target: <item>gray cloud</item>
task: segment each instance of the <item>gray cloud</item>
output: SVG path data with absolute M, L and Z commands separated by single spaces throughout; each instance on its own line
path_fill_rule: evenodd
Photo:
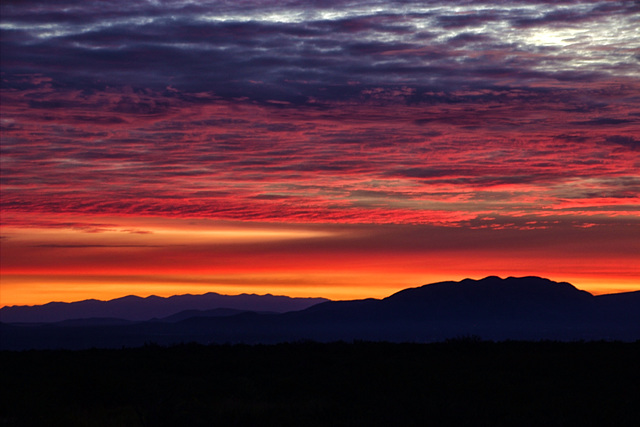
M 529 60 L 527 51 L 547 49 L 535 35 L 535 27 L 557 26 L 571 29 L 577 22 L 606 27 L 614 19 L 622 31 L 633 27 L 632 14 L 638 6 L 632 2 L 547 2 L 542 1 L 502 2 L 371 2 L 370 8 L 350 8 L 347 2 L 268 2 L 252 7 L 226 2 L 170 2 L 133 4 L 123 7 L 119 2 L 89 2 L 64 4 L 35 1 L 3 4 L 2 64 L 7 87 L 20 86 L 18 75 L 40 73 L 51 77 L 56 85 L 92 90 L 123 84 L 160 90 L 170 85 L 185 93 L 209 91 L 226 98 L 243 96 L 261 102 L 278 100 L 301 104 L 311 99 L 342 100 L 356 97 L 359 88 L 392 86 L 401 82 L 420 91 L 460 84 L 473 88 L 501 86 L 503 78 L 510 77 L 526 88 L 530 79 L 545 81 L 581 81 L 602 79 L 614 71 L 613 66 L 628 59 L 613 52 L 591 51 L 589 68 L 576 65 L 582 54 L 568 49 L 561 57 L 551 50 L 548 55 Z M 464 10 L 465 14 L 450 14 L 453 3 Z M 552 72 L 541 65 L 550 61 L 556 63 Z M 530 40 L 522 34 L 522 28 L 532 30 Z M 593 63 L 595 53 L 601 57 L 600 65 Z M 472 43 L 473 50 L 460 49 Z M 364 10 L 379 9 L 375 14 Z

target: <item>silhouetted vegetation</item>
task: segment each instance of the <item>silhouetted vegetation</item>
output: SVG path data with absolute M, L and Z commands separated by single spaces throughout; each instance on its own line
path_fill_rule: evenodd
M 399 344 L 364 342 L 323 344 L 308 342 L 271 345 L 206 345 L 190 344 L 167 347 L 153 345 L 121 350 L 99 349 L 77 351 L 55 350 L 0 352 L 3 396 L 0 406 L 0 426 L 193 426 L 272 425 L 276 426 L 439 425 L 640 425 L 640 343 L 598 342 L 571 343 L 549 342 L 485 342 L 471 336 L 441 343 L 423 344 Z

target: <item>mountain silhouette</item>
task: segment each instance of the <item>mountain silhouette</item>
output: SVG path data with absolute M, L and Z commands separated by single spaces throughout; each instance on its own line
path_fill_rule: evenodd
M 352 317 L 356 312 L 358 316 L 367 315 L 375 319 L 448 320 L 474 319 L 479 320 L 494 319 L 498 320 L 527 318 L 532 320 L 562 317 L 578 314 L 593 303 L 595 297 L 587 292 L 579 290 L 567 283 L 560 283 L 537 277 L 510 278 L 504 279 L 494 276 L 490 276 L 480 280 L 465 279 L 459 282 L 441 282 L 403 290 L 381 300 L 365 300 L 348 302 L 344 304 L 329 302 L 313 306 L 306 311 L 313 312 L 330 312 L 334 315 Z
M 381 300 L 367 300 L 321 303 L 303 311 L 289 314 L 299 324 L 345 326 L 330 333 L 344 339 L 356 338 L 395 341 L 432 341 L 471 335 L 493 340 L 517 339 L 538 340 L 542 339 L 565 340 L 580 340 L 609 339 L 632 340 L 640 339 L 640 292 L 595 296 L 564 282 L 560 283 L 537 277 L 505 278 L 490 276 L 481 280 L 466 279 L 459 282 L 442 282 L 404 290 Z
M 168 344 L 183 342 L 218 343 L 270 343 L 306 340 L 322 341 L 357 340 L 404 342 L 431 342 L 470 336 L 488 340 L 613 340 L 634 341 L 640 339 L 640 291 L 619 294 L 594 296 L 567 283 L 560 283 L 538 277 L 506 278 L 491 276 L 480 280 L 465 279 L 459 282 L 442 282 L 403 290 L 383 299 L 368 299 L 348 301 L 325 301 L 300 310 L 282 313 L 228 312 L 224 315 L 198 312 L 184 312 L 173 317 L 121 324 L 93 320 L 32 325 L 2 324 L 3 348 L 75 348 L 137 346 L 149 342 Z
M 104 317 L 135 321 L 142 321 L 171 316 L 187 310 L 204 310 L 223 309 L 243 311 L 274 312 L 281 312 L 300 310 L 328 300 L 324 298 L 294 298 L 283 296 L 246 294 L 236 295 L 223 295 L 211 292 L 201 295 L 179 295 L 166 298 L 153 295 L 145 298 L 134 296 L 128 296 L 107 301 L 102 301 L 93 299 L 70 303 L 56 302 L 34 306 L 9 306 L 0 308 L 0 321 L 9 323 L 26 322 L 56 322 L 73 319 L 96 318 Z M 209 316 L 217 314 L 209 313 Z M 221 311 L 218 315 L 223 315 Z
M 163 322 L 176 322 L 191 318 L 208 317 L 221 317 L 232 316 L 253 311 L 251 310 L 244 310 L 229 308 L 216 308 L 209 310 L 185 310 L 169 316 L 159 319 L 154 319 Z M 258 314 L 277 314 L 276 312 L 262 311 L 254 311 Z

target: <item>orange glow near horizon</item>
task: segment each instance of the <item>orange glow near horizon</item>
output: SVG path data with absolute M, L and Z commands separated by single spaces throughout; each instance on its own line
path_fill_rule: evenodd
M 174 277 L 155 278 L 146 276 L 138 277 L 123 276 L 89 277 L 82 275 L 4 275 L 2 290 L 0 294 L 0 306 L 25 305 L 38 305 L 50 302 L 73 302 L 87 299 L 108 300 L 130 295 L 145 297 L 152 295 L 166 297 L 185 294 L 203 294 L 209 292 L 231 295 L 244 293 L 261 295 L 268 294 L 295 297 L 322 297 L 334 300 L 345 300 L 371 298 L 383 298 L 403 289 L 449 280 L 457 281 L 466 278 L 479 279 L 487 276 L 481 274 L 455 275 L 443 273 L 435 275 L 414 273 L 401 275 L 387 274 L 352 274 L 346 273 L 319 273 L 312 275 L 312 280 L 289 274 L 280 274 L 252 276 L 243 273 L 226 277 L 215 277 L 203 276 L 186 280 Z M 606 279 L 577 277 L 559 278 L 551 276 L 552 280 L 569 282 L 577 288 L 595 295 L 634 291 L 638 290 L 637 279 L 607 277 Z M 517 278 L 534 274 L 518 274 Z M 504 274 L 497 274 L 501 277 L 509 277 Z
M 616 230 L 560 229 L 538 242 L 531 240 L 527 246 L 520 242 L 538 235 L 529 230 L 476 230 L 471 232 L 454 228 L 392 225 L 382 227 L 315 224 L 284 224 L 238 223 L 185 219 L 107 217 L 101 218 L 74 218 L 72 222 L 83 226 L 52 226 L 33 228 L 6 225 L 2 230 L 2 282 L 0 306 L 43 304 L 52 301 L 70 302 L 86 299 L 106 300 L 129 295 L 147 296 L 152 295 L 165 296 L 214 292 L 225 294 L 251 293 L 341 299 L 383 298 L 402 289 L 447 280 L 478 279 L 491 275 L 520 277 L 534 275 L 571 283 L 578 288 L 596 294 L 639 290 L 640 275 L 630 248 L 635 241 L 621 233 L 614 247 L 598 241 Z M 500 237 L 498 241 L 486 241 L 486 236 Z M 576 236 L 583 236 L 583 243 L 574 241 Z

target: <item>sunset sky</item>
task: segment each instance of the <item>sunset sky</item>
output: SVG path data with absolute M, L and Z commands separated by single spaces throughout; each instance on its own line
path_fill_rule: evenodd
M 344 299 L 385 296 L 401 289 L 443 280 L 535 275 L 568 282 L 593 294 L 640 290 L 640 5 L 637 1 L 459 0 L 423 1 L 195 1 L 46 0 L 1 2 L 1 157 L 2 201 L 0 306 L 152 294 L 264 293 Z

